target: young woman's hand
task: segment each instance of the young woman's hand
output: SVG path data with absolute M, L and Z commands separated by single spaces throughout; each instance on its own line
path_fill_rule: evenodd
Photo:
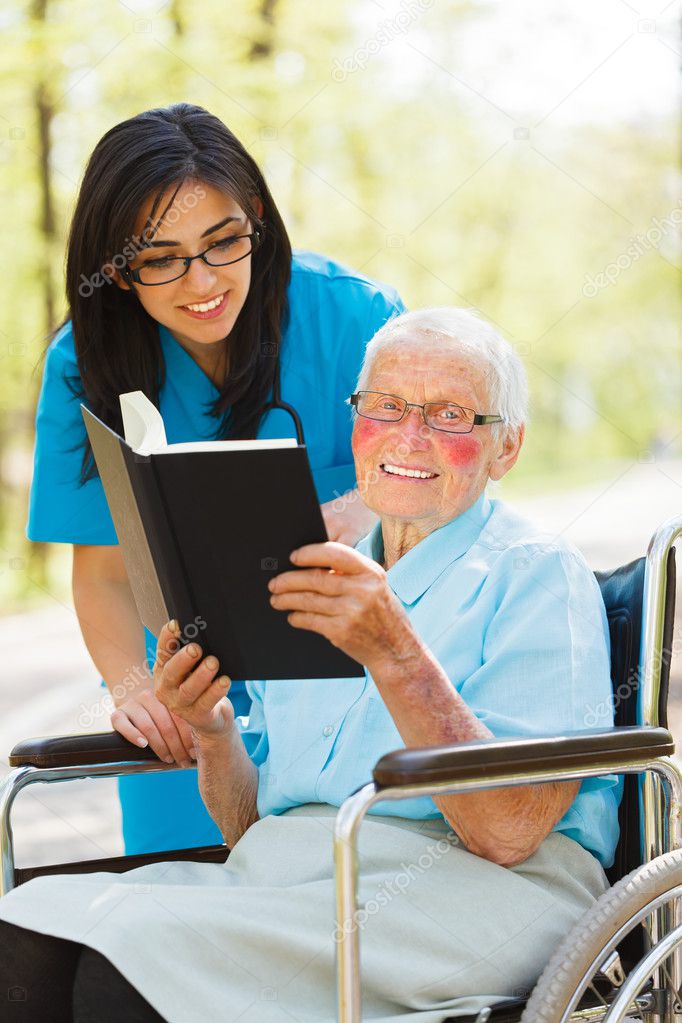
M 225 697 L 232 681 L 225 675 L 216 677 L 220 665 L 215 657 L 209 656 L 202 659 L 202 649 L 194 642 L 180 648 L 173 623 L 169 623 L 162 628 L 157 647 L 157 659 L 154 669 L 155 695 L 172 716 L 181 719 L 196 736 L 213 736 L 231 731 L 234 725 L 234 711 L 231 703 Z
M 142 689 L 131 695 L 121 702 L 111 714 L 112 727 L 130 741 L 139 746 L 150 746 L 159 758 L 169 764 L 175 763 L 183 767 L 192 767 L 193 751 L 193 741 L 190 727 L 185 721 L 171 713 L 160 701 L 151 689 Z
M 377 515 L 364 505 L 357 489 L 321 505 L 322 512 L 329 539 L 352 547 L 372 529 L 377 520 Z

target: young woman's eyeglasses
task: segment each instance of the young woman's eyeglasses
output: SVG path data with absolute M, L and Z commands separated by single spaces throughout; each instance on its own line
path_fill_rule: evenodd
M 400 397 L 372 391 L 360 391 L 351 395 L 348 402 L 355 407 L 358 414 L 369 419 L 386 422 L 399 422 L 410 408 L 420 409 L 425 424 L 430 428 L 451 433 L 470 433 L 475 425 L 484 425 L 503 421 L 503 417 L 496 414 L 482 414 L 451 402 L 429 402 L 422 405 L 411 403 Z
M 133 281 L 144 286 L 154 286 L 172 282 L 185 275 L 188 271 L 192 262 L 197 259 L 202 259 L 208 266 L 224 266 L 238 262 L 252 253 L 262 241 L 262 229 L 255 229 L 252 233 L 236 236 L 229 236 L 213 243 L 204 251 L 193 256 L 180 257 L 174 256 L 163 256 L 148 260 L 136 268 L 127 267 L 120 272 L 126 281 Z

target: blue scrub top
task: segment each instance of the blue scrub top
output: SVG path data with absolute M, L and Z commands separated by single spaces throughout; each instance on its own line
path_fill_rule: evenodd
M 319 500 L 322 504 L 356 486 L 351 446 L 352 419 L 345 399 L 354 390 L 368 341 L 385 322 L 405 309 L 397 292 L 320 255 L 296 251 L 292 261 L 292 274 L 288 292 L 290 316 L 281 344 L 281 397 L 296 408 L 302 421 L 308 453 Z M 71 324 L 67 322 L 52 341 L 47 353 L 43 382 L 37 410 L 34 467 L 26 535 L 30 540 L 91 545 L 112 545 L 118 542 L 99 476 L 80 486 L 79 478 L 86 433 L 80 409 L 80 379 Z M 215 439 L 219 421 L 208 413 L 219 392 L 211 380 L 165 327 L 158 327 L 167 371 L 159 401 L 169 443 Z M 270 438 L 296 436 L 290 415 L 275 409 L 264 416 L 257 437 Z M 243 683 L 234 683 L 231 695 L 238 713 L 244 713 L 248 706 Z M 157 640 L 146 631 L 147 656 L 153 664 Z

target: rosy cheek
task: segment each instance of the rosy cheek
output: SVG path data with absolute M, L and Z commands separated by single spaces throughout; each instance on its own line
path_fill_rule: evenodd
M 382 438 L 385 434 L 385 424 L 364 418 L 358 418 L 354 426 L 352 437 L 352 449 L 355 456 L 359 458 L 364 457 L 381 443 Z
M 453 467 L 471 466 L 479 457 L 481 449 L 481 444 L 476 438 L 469 434 L 447 436 L 439 439 L 439 454 L 444 463 Z

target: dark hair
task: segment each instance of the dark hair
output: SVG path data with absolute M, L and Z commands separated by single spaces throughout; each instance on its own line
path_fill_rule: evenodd
M 75 388 L 101 420 L 122 433 L 119 393 L 141 389 L 157 406 L 166 373 L 156 321 L 145 311 L 134 292 L 117 287 L 102 269 L 117 267 L 134 244 L 135 222 L 144 203 L 153 197 L 152 217 L 161 218 L 166 210 L 158 211 L 161 199 L 171 188 L 174 196 L 187 179 L 207 184 L 229 195 L 265 235 L 252 257 L 250 290 L 230 334 L 229 373 L 210 412 L 220 418 L 215 437 L 254 438 L 273 385 L 281 336 L 288 313 L 286 294 L 291 270 L 291 248 L 284 224 L 258 166 L 232 132 L 218 118 L 199 106 L 181 103 L 140 113 L 109 130 L 95 147 L 86 168 L 70 230 L 66 275 L 66 291 L 80 376 Z M 86 442 L 81 472 L 81 483 L 96 474 L 90 443 Z M 257 216 L 254 203 L 259 198 L 263 205 L 262 217 Z

